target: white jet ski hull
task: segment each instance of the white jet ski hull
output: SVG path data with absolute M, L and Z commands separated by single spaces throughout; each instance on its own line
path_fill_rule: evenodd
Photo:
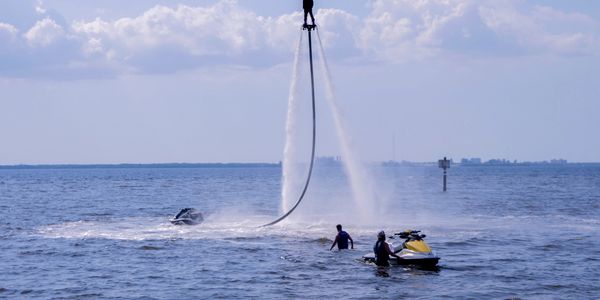
M 403 265 L 409 265 L 429 267 L 435 267 L 441 259 L 432 252 L 416 252 L 408 249 L 404 249 L 396 254 L 401 257 L 398 260 L 396 257 L 390 256 L 390 261 L 392 264 Z M 371 262 L 375 262 L 375 257 L 374 253 L 368 253 L 363 256 L 363 260 Z

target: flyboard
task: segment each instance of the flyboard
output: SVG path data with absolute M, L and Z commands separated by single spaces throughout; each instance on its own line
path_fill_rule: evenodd
M 307 178 L 302 191 L 297 201 L 293 207 L 287 212 L 283 215 L 277 219 L 267 224 L 260 226 L 263 227 L 270 226 L 278 223 L 283 220 L 291 214 L 298 206 L 305 196 L 310 182 L 313 169 L 314 163 L 316 140 L 316 115 L 315 92 L 314 76 L 313 65 L 312 42 L 312 31 L 317 29 L 317 26 L 313 24 L 313 25 L 304 24 L 301 30 L 306 30 L 308 35 L 310 69 L 311 83 L 312 109 L 312 146 L 310 163 Z

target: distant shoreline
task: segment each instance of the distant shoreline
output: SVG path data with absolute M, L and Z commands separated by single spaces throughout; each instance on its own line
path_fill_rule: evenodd
M 120 164 L 30 164 L 8 165 L 0 165 L 0 169 L 115 169 L 136 168 L 140 169 L 149 168 L 251 168 L 280 167 L 280 163 L 155 163 L 143 164 L 124 163 Z
M 171 169 L 178 168 L 280 168 L 282 163 L 277 163 L 146 163 L 137 164 L 133 163 L 111 164 L 30 164 L 8 165 L 0 165 L 0 170 L 31 169 L 140 169 L 163 168 Z M 498 164 L 480 163 L 482 164 L 466 164 L 456 163 L 451 165 L 455 167 L 512 167 L 535 166 L 546 166 L 550 167 L 571 166 L 600 166 L 600 162 L 572 162 L 557 164 L 533 162 L 524 162 L 520 163 Z M 436 162 L 375 162 L 383 167 L 403 166 L 437 166 Z M 337 164 L 322 164 L 325 166 L 334 166 Z

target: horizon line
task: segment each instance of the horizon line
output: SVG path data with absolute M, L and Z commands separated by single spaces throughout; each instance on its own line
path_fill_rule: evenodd
M 151 163 L 63 163 L 29 164 L 25 163 L 21 164 L 0 164 L 0 169 L 57 169 L 64 168 L 75 169 L 79 168 L 83 169 L 90 168 L 151 168 L 155 167 L 160 168 L 186 168 L 202 167 L 206 168 L 215 167 L 277 167 L 281 166 L 282 162 L 215 162 L 193 163 L 189 162 Z M 553 164 L 548 161 L 517 161 L 517 163 L 498 164 L 492 163 L 482 162 L 478 164 L 462 164 L 459 162 L 454 162 L 453 165 L 476 166 L 495 166 L 518 165 L 563 165 L 600 164 L 600 162 L 569 162 Z M 381 163 L 379 164 L 393 163 L 401 165 L 406 164 L 426 165 L 431 164 L 437 164 L 437 161 L 424 161 L 420 162 L 412 161 L 397 161 L 390 160 L 386 161 L 373 161 L 370 163 Z

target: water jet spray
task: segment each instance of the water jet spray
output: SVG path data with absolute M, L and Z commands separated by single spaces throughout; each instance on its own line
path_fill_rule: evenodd
M 312 145 L 311 156 L 308 174 L 302 191 L 297 201 L 291 209 L 286 213 L 274 221 L 267 224 L 260 226 L 263 227 L 270 226 L 278 223 L 288 217 L 298 206 L 303 199 L 305 195 L 308 188 L 310 182 L 314 164 L 315 153 L 316 143 L 316 113 L 315 94 L 314 77 L 313 64 L 312 41 L 312 37 L 311 32 L 317 28 L 317 26 L 313 24 L 313 25 L 304 24 L 302 29 L 307 31 L 308 36 L 309 48 L 310 73 L 311 79 L 312 112 Z

